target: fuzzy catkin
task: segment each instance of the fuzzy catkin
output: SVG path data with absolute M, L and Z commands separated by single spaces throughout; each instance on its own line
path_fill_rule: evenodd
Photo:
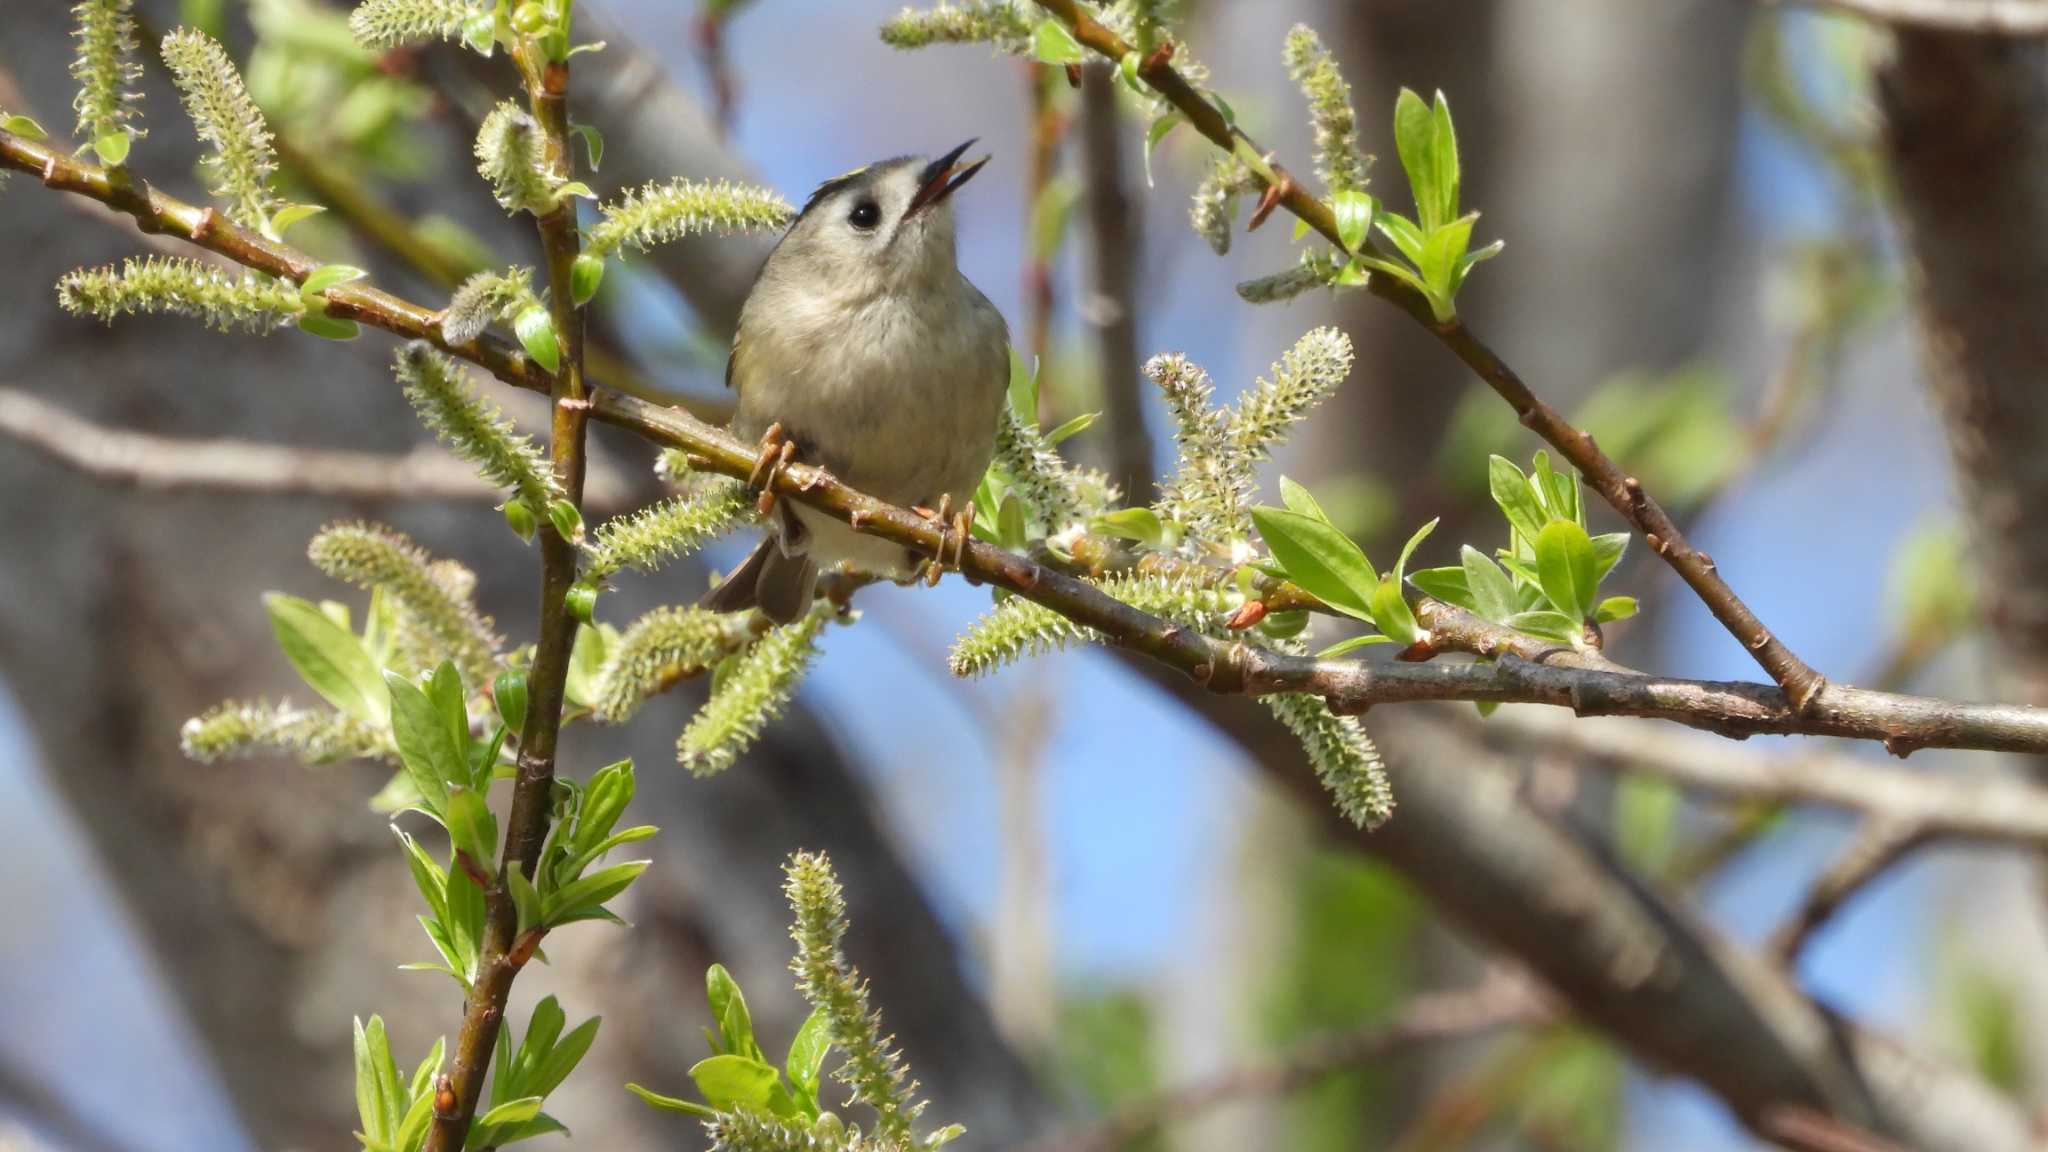
M 183 28 L 164 37 L 162 54 L 200 138 L 214 149 L 202 163 L 211 176 L 211 194 L 230 202 L 229 215 L 244 226 L 262 229 L 281 202 L 268 183 L 277 166 L 270 129 L 224 47 L 202 33 Z

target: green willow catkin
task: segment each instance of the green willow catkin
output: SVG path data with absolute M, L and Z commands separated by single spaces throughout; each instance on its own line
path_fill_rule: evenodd
M 268 182 L 278 166 L 267 123 L 248 92 L 238 71 L 221 45 L 200 32 L 182 28 L 165 37 L 161 52 L 201 140 L 211 145 L 213 151 L 202 163 L 211 177 L 211 194 L 229 202 L 229 216 L 245 226 L 262 229 L 281 203 Z

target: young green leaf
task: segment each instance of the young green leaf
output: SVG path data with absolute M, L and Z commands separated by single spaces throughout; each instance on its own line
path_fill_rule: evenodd
M 1049 18 L 1039 22 L 1034 29 L 1032 40 L 1032 56 L 1042 63 L 1057 65 L 1079 64 L 1086 59 L 1086 52 L 1063 23 L 1056 19 Z
M 467 786 L 455 785 L 449 789 L 444 815 L 451 840 L 456 848 L 485 869 L 489 869 L 496 858 L 496 832 L 495 819 L 481 793 Z
M 1424 634 L 1406 601 L 1400 584 L 1391 572 L 1379 582 L 1372 596 L 1373 619 L 1380 631 L 1396 643 L 1406 647 L 1424 638 Z
M 1531 635 L 1573 644 L 1580 638 L 1581 626 L 1565 615 L 1555 611 L 1538 610 L 1518 613 L 1504 622 L 1508 627 Z
M 785 1070 L 800 1099 L 815 1106 L 823 1064 L 831 1048 L 830 1018 L 822 1008 L 814 1008 L 792 1040 L 786 1059 Z
M 374 1143 L 389 1143 L 399 1127 L 405 1103 L 392 1057 L 384 1024 L 380 1017 L 373 1015 L 366 1026 L 359 1018 L 354 1021 L 353 1048 L 357 1105 L 364 1133 Z
M 1488 463 L 1488 483 L 1492 497 L 1515 531 L 1532 543 L 1541 531 L 1547 518 L 1537 500 L 1529 480 L 1516 465 L 1501 456 L 1492 455 Z
M 1288 578 L 1333 608 L 1362 620 L 1372 621 L 1371 599 L 1378 582 L 1375 570 L 1356 543 L 1323 520 L 1288 510 L 1265 507 L 1252 509 L 1255 526 L 1275 558 L 1287 571 Z
M 1428 105 L 1411 89 L 1403 88 L 1397 98 L 1394 120 L 1394 133 L 1397 153 L 1410 183 L 1421 229 L 1425 233 L 1433 232 L 1442 219 L 1436 212 L 1440 202 L 1434 148 L 1435 122 Z
M 438 708 L 425 691 L 398 673 L 386 671 L 384 675 L 389 694 L 392 728 L 402 761 L 429 812 L 442 819 L 447 808 L 449 782 L 466 782 L 470 774 L 465 751 L 454 739 Z
M 550 374 L 559 372 L 561 364 L 561 346 L 551 314 L 544 307 L 533 307 L 523 312 L 515 319 L 514 328 L 523 348 Z
M 1347 190 L 1334 193 L 1330 201 L 1336 218 L 1339 236 L 1347 250 L 1355 253 L 1362 250 L 1370 235 L 1377 208 L 1374 198 L 1361 190 Z
M 765 1112 L 769 1110 L 771 1095 L 779 1080 L 779 1074 L 775 1068 L 752 1058 L 729 1053 L 712 1056 L 694 1065 L 688 1072 L 705 1100 L 715 1109 L 722 1111 L 743 1107 Z
M 574 1028 L 550 1046 L 545 1055 L 537 1058 L 525 1080 L 524 1087 L 530 1092 L 544 1097 L 552 1093 L 578 1065 L 593 1043 L 599 1029 L 601 1018 L 593 1017 Z
M 1328 523 L 1329 519 L 1317 500 L 1304 486 L 1283 475 L 1279 480 L 1279 487 L 1284 505 L 1287 509 Z
M 488 1127 L 519 1124 L 536 1118 L 544 1102 L 539 1096 L 529 1096 L 508 1101 L 493 1107 L 475 1122 L 478 1126 Z
M 624 1087 L 649 1105 L 658 1109 L 682 1113 L 710 1119 L 718 1115 L 716 1111 L 696 1102 L 668 1096 L 656 1093 L 636 1083 L 629 1082 Z
M 1468 545 L 1461 548 L 1460 559 L 1472 601 L 1470 608 L 1484 618 L 1496 622 L 1505 621 L 1518 610 L 1514 588 L 1510 580 L 1493 561 Z
M 1629 596 L 1613 596 L 1601 600 L 1595 610 L 1594 617 L 1598 623 L 1607 623 L 1627 619 L 1637 614 L 1639 607 L 1637 599 Z
M 575 880 L 547 896 L 544 903 L 544 924 L 551 927 L 584 918 L 629 886 L 649 865 L 652 861 L 640 860 L 613 865 Z
M 1471 590 L 1467 573 L 1463 567 L 1441 567 L 1421 570 L 1408 575 L 1407 581 L 1425 594 L 1437 600 L 1477 613 L 1478 609 Z
M 357 637 L 325 615 L 317 606 L 305 600 L 273 592 L 263 598 L 279 647 L 307 685 L 345 714 L 381 729 L 389 720 L 388 695 L 377 667 Z
M 1396 642 L 1391 636 L 1373 633 L 1348 638 L 1331 645 L 1316 653 L 1318 658 L 1334 658 L 1367 646 Z
M 1596 604 L 1598 581 L 1597 562 L 1590 538 L 1574 521 L 1553 520 L 1543 528 L 1534 541 L 1538 577 L 1545 594 L 1558 611 L 1575 620 L 1582 620 L 1592 614 Z
M 759 1061 L 766 1059 L 756 1040 L 747 1003 L 739 986 L 722 964 L 712 964 L 706 973 L 707 1000 L 722 1042 L 720 1051 Z
M 1137 507 L 1118 510 L 1093 517 L 1088 524 L 1091 531 L 1158 547 L 1164 536 L 1164 526 L 1156 512 L 1148 508 Z
M 1431 534 L 1439 522 L 1439 519 L 1433 519 L 1421 527 L 1405 542 L 1392 573 L 1392 578 L 1397 585 L 1403 581 L 1407 563 L 1418 545 Z
M 1595 581 L 1603 581 L 1624 555 L 1630 534 L 1623 532 L 1600 534 L 1592 538 L 1591 543 L 1595 560 Z
M 1382 208 L 1374 217 L 1374 226 L 1394 244 L 1396 250 L 1409 261 L 1418 265 L 1421 261 L 1425 242 L 1425 238 L 1419 226 L 1413 221 L 1398 213 Z

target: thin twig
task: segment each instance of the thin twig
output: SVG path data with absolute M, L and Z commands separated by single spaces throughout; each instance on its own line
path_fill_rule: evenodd
M 1755 734 L 1810 734 L 1882 741 L 1896 755 L 1931 746 L 2048 753 L 2048 709 L 1968 704 L 1834 686 L 1803 711 L 1779 688 L 1753 683 L 1688 680 L 1642 675 L 1487 623 L 1448 605 L 1422 600 L 1417 614 L 1441 646 L 1500 658 L 1489 664 L 1371 664 L 1355 660 L 1321 660 L 1218 641 L 1121 603 L 1090 583 L 983 542 L 973 540 L 963 551 L 959 570 L 970 579 L 1000 585 L 1098 632 L 1104 639 L 1184 672 L 1214 692 L 1251 694 L 1307 693 L 1324 697 L 1341 712 L 1361 712 L 1376 704 L 1443 699 L 1538 703 L 1571 708 L 1582 715 L 1631 715 L 1664 719 L 1737 737 Z M 40 174 L 48 186 L 106 201 L 136 217 L 147 230 L 171 232 L 260 271 L 299 281 L 320 265 L 305 255 L 138 183 L 114 188 L 101 168 L 0 131 L 0 164 Z M 460 345 L 443 339 L 434 312 L 358 281 L 327 292 L 328 312 L 430 342 L 518 387 L 551 392 L 554 381 L 522 351 L 491 335 Z M 688 413 L 601 391 L 590 397 L 589 415 L 663 445 L 683 448 L 700 467 L 739 478 L 753 474 L 756 452 Z M 777 491 L 888 540 L 935 556 L 943 535 L 939 527 L 910 511 L 869 498 L 815 468 L 795 464 L 776 475 Z
M 1771 934 L 1768 951 L 1782 963 L 1790 966 L 1813 935 L 1856 894 L 1933 837 L 1930 827 L 1913 818 L 1871 819 L 1811 887 L 1787 922 Z
M 1066 1133 L 1032 1147 L 1040 1152 L 1115 1152 L 1133 1144 L 1167 1123 L 1192 1119 L 1211 1109 L 1246 1099 L 1279 1097 L 1301 1091 L 1329 1076 L 1366 1065 L 1422 1044 L 1461 1040 L 1504 1029 L 1548 1022 L 1555 1016 L 1522 978 L 1495 976 L 1469 989 L 1419 995 L 1409 1000 L 1392 1020 L 1312 1038 L 1268 1060 L 1243 1065 L 1130 1103 L 1088 1129 Z
M 1971 34 L 2029 38 L 2048 36 L 2048 4 L 2038 0 L 1762 0 L 1767 5 L 1777 7 L 1802 7 L 1850 15 L 1882 24 Z
M 1420 292 L 1392 276 L 1374 276 L 1368 290 L 1396 305 L 1434 336 L 1515 409 L 1520 421 L 1559 451 L 1603 498 L 1644 536 L 1650 548 L 1674 568 L 1712 612 L 1784 690 L 1800 711 L 1815 705 L 1827 681 L 1772 634 L 1724 580 L 1710 557 L 1696 550 L 1642 485 L 1599 450 L 1593 439 L 1536 396 L 1518 374 L 1456 318 L 1438 322 Z M 1139 63 L 1138 76 L 1185 115 L 1189 123 L 1220 148 L 1240 157 L 1277 203 L 1347 253 L 1332 209 L 1259 149 L 1172 66 L 1170 53 L 1154 52 Z M 1037 0 L 1038 4 L 1066 24 L 1079 42 L 1114 62 L 1135 51 L 1119 35 L 1087 14 L 1075 0 Z M 1369 237 L 1361 251 L 1384 256 Z

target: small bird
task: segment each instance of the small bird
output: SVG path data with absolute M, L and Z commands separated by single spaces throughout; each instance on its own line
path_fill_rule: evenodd
M 972 140 L 932 161 L 910 157 L 882 161 L 828 181 L 817 189 L 769 257 L 743 307 L 727 369 L 727 384 L 738 393 L 732 432 L 762 445 L 753 481 L 767 505 L 775 473 L 793 458 L 815 464 L 862 492 L 940 520 L 956 562 L 971 525 L 972 495 L 990 462 L 1009 375 L 1009 335 L 1001 313 L 957 269 L 951 196 L 988 162 L 959 163 Z M 700 603 L 720 613 L 757 607 L 770 618 L 787 624 L 809 609 L 819 568 L 841 562 L 861 571 L 898 579 L 916 574 L 919 554 L 790 501 L 774 501 L 769 536 Z M 927 572 L 935 581 L 946 546 Z

